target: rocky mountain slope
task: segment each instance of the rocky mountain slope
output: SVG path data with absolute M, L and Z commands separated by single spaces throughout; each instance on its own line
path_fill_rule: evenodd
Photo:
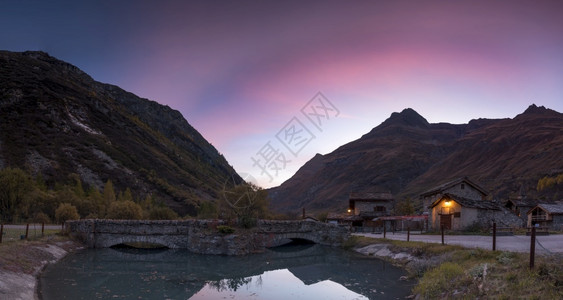
M 100 188 L 110 178 L 119 191 L 129 187 L 138 198 L 152 194 L 182 215 L 194 213 L 200 202 L 216 199 L 226 180 L 234 176 L 240 179 L 222 155 L 191 126 L 178 111 L 149 100 L 140 98 L 113 85 L 99 83 L 74 66 L 54 58 L 43 52 L 29 52 L 19 53 L 0 51 L 0 168 L 9 166 L 23 168 L 35 175 L 41 174 L 48 184 L 67 181 L 70 173 L 77 173 L 86 184 Z
M 532 105 L 523 113 L 512 119 L 483 119 L 473 120 L 466 124 L 455 125 L 446 123 L 431 124 L 411 108 L 393 114 L 387 120 L 359 139 L 342 146 L 330 154 L 324 155 L 318 154 L 308 162 L 291 178 L 278 187 L 269 190 L 273 208 L 280 211 L 295 212 L 304 207 L 309 211 L 343 211 L 347 208 L 349 194 L 353 192 L 370 191 L 391 191 L 396 200 L 410 198 L 420 207 L 417 196 L 422 192 L 439 184 L 458 177 L 468 176 L 491 192 L 493 198 L 500 200 L 520 193 L 549 200 L 563 196 L 554 191 L 536 192 L 537 181 L 544 176 L 563 173 L 563 114 L 549 109 Z

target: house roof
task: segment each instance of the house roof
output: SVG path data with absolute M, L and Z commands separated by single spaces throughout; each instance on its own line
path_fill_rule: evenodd
M 422 193 L 423 194 L 419 195 L 423 197 L 439 193 L 441 193 L 447 189 L 452 187 L 460 183 L 464 182 L 472 187 L 484 195 L 488 195 L 488 192 L 483 188 L 479 186 L 479 185 L 472 181 L 466 176 L 467 177 L 464 177 L 458 178 L 442 184 Z
M 563 214 L 563 203 L 561 202 L 557 203 L 549 203 L 551 204 L 543 203 L 537 204 L 537 205 L 528 211 L 528 214 L 532 212 L 536 207 L 538 207 L 547 212 L 550 214 Z
M 439 204 L 440 200 L 452 200 L 458 203 L 460 206 L 468 208 L 473 208 L 491 210 L 501 210 L 498 203 L 486 200 L 480 200 L 470 199 L 462 197 L 449 193 L 445 193 L 443 196 L 432 203 L 429 208 L 432 208 Z
M 506 204 L 508 204 L 510 201 L 514 206 L 521 207 L 532 207 L 536 205 L 537 204 L 537 200 L 533 199 L 522 199 L 516 198 L 518 199 L 511 199 L 507 200 Z
M 393 196 L 391 193 L 383 192 L 354 192 L 350 194 L 349 200 L 352 201 L 391 201 L 393 200 Z

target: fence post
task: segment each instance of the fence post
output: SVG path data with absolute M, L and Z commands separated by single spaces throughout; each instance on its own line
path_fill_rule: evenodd
M 29 227 L 29 223 L 26 224 L 26 229 L 25 238 L 27 241 L 28 237 Z
M 410 227 L 407 227 L 407 242 L 411 241 L 410 240 Z
M 441 242 L 443 246 L 444 244 L 444 226 L 445 225 L 441 224 Z
M 383 233 L 383 237 L 386 238 L 386 221 L 384 221 L 383 224 L 383 230 L 384 228 Z
M 496 222 L 493 222 L 493 239 L 492 250 L 495 251 L 496 251 Z
M 42 224 L 41 232 L 42 238 L 44 235 L 44 228 L 45 224 L 43 221 Z
M 535 249 L 536 229 L 534 226 L 533 226 L 532 225 L 531 235 L 530 254 L 530 269 L 534 269 Z
M 4 224 L 2 223 L 4 222 L 0 223 L 0 243 L 2 243 L 3 235 L 3 230 Z

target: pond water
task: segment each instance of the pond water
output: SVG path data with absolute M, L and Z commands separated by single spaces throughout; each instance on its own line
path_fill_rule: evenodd
M 404 270 L 395 267 L 383 261 L 339 249 L 315 245 L 291 245 L 276 248 L 265 253 L 239 257 L 194 254 L 186 250 L 98 249 L 88 249 L 71 254 L 56 264 L 48 266 L 40 277 L 40 293 L 43 300 L 69 299 L 276 299 L 401 299 L 410 294 L 413 282 L 398 280 L 405 274 Z

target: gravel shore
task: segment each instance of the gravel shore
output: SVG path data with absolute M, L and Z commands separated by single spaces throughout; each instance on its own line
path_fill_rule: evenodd
M 69 240 L 63 237 L 50 237 L 37 241 L 22 241 L 0 244 L 0 299 L 26 300 L 39 299 L 37 287 L 38 277 L 45 266 L 56 262 L 72 251 L 82 248 L 82 245 Z

